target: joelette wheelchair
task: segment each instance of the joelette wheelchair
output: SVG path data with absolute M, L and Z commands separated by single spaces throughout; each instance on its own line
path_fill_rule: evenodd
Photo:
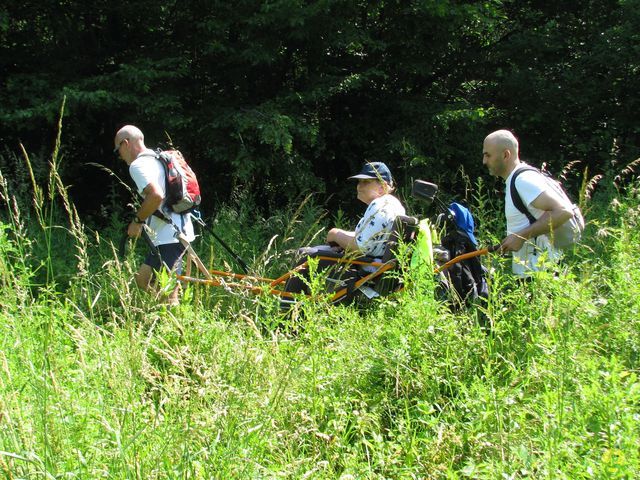
M 257 294 L 267 293 L 278 296 L 282 307 L 286 308 L 312 295 L 308 293 L 300 294 L 289 292 L 286 285 L 302 271 L 309 269 L 311 261 L 317 262 L 327 270 L 323 295 L 327 303 L 338 304 L 364 297 L 370 299 L 388 295 L 403 288 L 403 267 L 420 268 L 433 274 L 441 276 L 443 281 L 447 281 L 446 271 L 455 264 L 469 260 L 492 251 L 496 247 L 474 250 L 471 242 L 467 243 L 466 251 L 457 252 L 455 257 L 438 255 L 434 259 L 434 247 L 432 241 L 432 226 L 428 219 L 421 220 L 412 216 L 397 216 L 383 255 L 380 259 L 348 256 L 331 250 L 319 251 L 311 257 L 302 260 L 298 265 L 276 278 L 269 278 L 242 273 L 206 269 L 189 243 L 181 239 L 186 248 L 187 263 L 184 274 L 176 277 L 182 282 L 245 291 Z M 413 184 L 412 196 L 424 202 L 433 202 L 439 187 L 435 184 L 417 179 Z M 456 223 L 451 210 L 447 208 L 447 215 L 458 235 L 468 235 Z M 399 256 L 400 250 L 411 257 L 409 262 L 400 262 Z

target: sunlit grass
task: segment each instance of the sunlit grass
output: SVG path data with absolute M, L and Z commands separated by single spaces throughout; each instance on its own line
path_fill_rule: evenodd
M 640 200 L 637 190 L 602 192 L 592 205 L 586 239 L 556 272 L 543 273 L 527 284 L 516 284 L 506 271 L 503 258 L 490 257 L 492 294 L 482 317 L 490 328 L 481 328 L 479 310 L 452 313 L 434 298 L 432 278 L 412 279 L 411 286 L 397 294 L 359 308 L 308 302 L 287 317 L 279 311 L 277 299 L 190 285 L 179 308 L 169 309 L 137 290 L 130 279 L 143 247 L 131 245 L 126 259 L 119 258 L 113 245 L 119 239 L 90 232 L 79 220 L 55 169 L 47 185 L 57 190 L 35 201 L 40 213 L 22 214 L 31 202 L 13 198 L 3 179 L 0 248 L 0 472 L 3 478 L 480 478 L 636 478 L 640 473 L 640 385 L 637 368 L 640 349 L 639 241 Z M 260 273 L 280 273 L 291 263 L 291 249 L 318 238 L 323 210 L 308 199 L 302 207 L 278 212 L 269 219 L 257 219 L 248 199 L 220 210 L 212 225 L 223 238 L 243 238 L 233 245 Z M 482 185 L 478 184 L 472 207 L 483 226 L 481 241 L 493 244 L 503 228 Z M 233 260 L 205 233 L 196 246 L 206 263 L 233 267 Z

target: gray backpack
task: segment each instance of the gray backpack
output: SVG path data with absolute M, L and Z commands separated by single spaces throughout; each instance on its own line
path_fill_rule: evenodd
M 545 173 L 534 167 L 526 166 L 515 171 L 510 182 L 510 189 L 511 197 L 515 207 L 526 216 L 532 225 L 536 220 L 527 208 L 520 196 L 515 186 L 515 181 L 518 175 L 526 171 L 534 171 L 542 175 L 549 186 L 564 200 L 571 205 L 573 214 L 571 218 L 561 225 L 557 226 L 549 235 L 554 247 L 564 250 L 580 240 L 585 226 L 584 219 L 579 207 L 570 200 L 561 184 L 556 180 Z

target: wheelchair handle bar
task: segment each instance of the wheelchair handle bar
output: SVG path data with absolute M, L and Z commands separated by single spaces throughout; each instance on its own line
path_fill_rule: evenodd
M 477 250 L 457 256 L 447 262 L 441 266 L 435 269 L 435 273 L 439 273 L 462 261 L 479 256 L 488 254 L 496 251 L 500 248 L 500 244 L 496 244 L 482 249 Z

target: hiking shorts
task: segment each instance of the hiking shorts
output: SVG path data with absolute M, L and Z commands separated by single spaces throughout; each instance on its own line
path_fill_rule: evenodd
M 182 274 L 182 258 L 185 248 L 181 243 L 172 243 L 168 244 L 157 245 L 163 263 L 167 265 L 173 271 L 178 274 Z M 161 269 L 161 265 L 156 255 L 152 251 L 145 257 L 144 264 L 149 265 L 154 271 L 158 271 Z

